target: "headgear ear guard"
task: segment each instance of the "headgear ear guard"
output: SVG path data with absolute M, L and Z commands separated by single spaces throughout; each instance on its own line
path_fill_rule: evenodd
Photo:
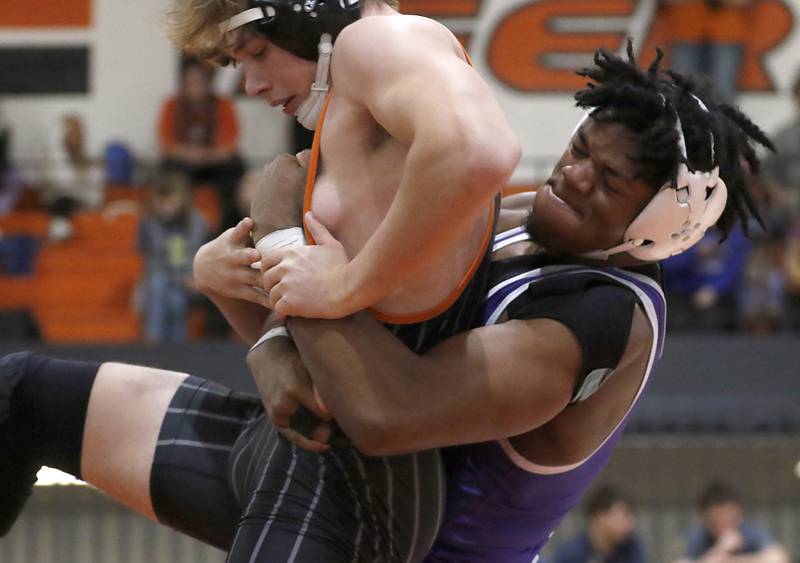
M 708 228 L 715 224 L 724 210 L 727 200 L 727 188 L 724 181 L 720 178 L 718 165 L 709 171 L 690 171 L 689 167 L 684 134 L 679 117 L 676 116 L 676 128 L 678 135 L 678 143 L 682 159 L 677 171 L 675 185 L 669 180 L 631 223 L 624 234 L 622 243 L 607 250 L 590 252 L 582 255 L 587 258 L 604 260 L 617 253 L 626 252 L 634 258 L 644 261 L 659 261 L 687 250 L 701 239 Z M 711 145 L 711 162 L 715 159 L 714 136 L 709 132 Z M 703 111 L 709 110 L 697 96 L 692 95 Z
M 252 23 L 256 31 L 281 48 L 301 58 L 318 63 L 316 77 L 309 96 L 298 108 L 297 119 L 306 129 L 315 130 L 328 90 L 329 69 L 333 43 L 344 28 L 361 17 L 360 0 L 249 0 L 248 8 L 220 24 L 223 34 Z

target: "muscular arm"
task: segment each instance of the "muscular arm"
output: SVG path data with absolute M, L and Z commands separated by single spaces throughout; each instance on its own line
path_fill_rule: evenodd
M 503 187 L 518 161 L 520 148 L 489 88 L 461 56 L 451 37 L 435 23 L 423 19 L 376 17 L 365 19 L 346 28 L 337 40 L 332 73 L 336 95 L 347 97 L 365 108 L 390 135 L 410 148 L 399 190 L 385 218 L 361 250 L 346 267 L 343 292 L 350 312 L 372 305 L 395 290 L 457 242 L 487 207 L 492 197 Z
M 545 319 L 517 321 L 476 329 L 449 339 L 424 356 L 414 354 L 387 330 L 364 313 L 339 321 L 320 321 L 296 318 L 290 319 L 289 326 L 304 362 L 321 396 L 341 427 L 362 452 L 374 455 L 391 455 L 455 444 L 469 443 L 511 436 L 536 428 L 551 419 L 565 407 L 570 398 L 581 363 L 581 348 L 572 333 L 560 323 Z

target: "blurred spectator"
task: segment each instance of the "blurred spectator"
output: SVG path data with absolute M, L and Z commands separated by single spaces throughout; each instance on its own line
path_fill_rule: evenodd
M 700 524 L 690 529 L 687 538 L 686 561 L 701 561 L 705 563 L 747 562 L 752 563 L 789 563 L 789 558 L 784 549 L 775 542 L 767 530 L 750 524 L 744 517 L 742 504 L 738 492 L 729 484 L 722 482 L 713 482 L 708 484 L 698 499 L 698 508 L 701 520 Z
M 738 226 L 732 230 L 724 244 L 720 244 L 720 233 L 712 227 L 698 244 L 682 254 L 669 258 L 662 263 L 664 283 L 670 310 L 668 318 L 668 328 L 683 330 L 732 330 L 736 324 L 736 313 L 740 284 L 749 253 L 750 243 Z
M 755 0 L 664 0 L 664 12 L 668 23 L 670 67 L 678 73 L 702 74 L 711 78 L 719 94 L 727 101 L 734 101 L 738 92 L 739 75 L 744 55 L 744 40 L 748 32 L 752 6 Z
M 786 316 L 786 321 L 787 325 L 791 330 L 800 331 L 800 220 L 794 222 L 786 237 L 784 252 L 784 262 L 785 274 L 787 311 Z
M 239 219 L 235 200 L 237 187 L 245 169 L 238 153 L 238 122 L 234 105 L 231 100 L 217 96 L 213 90 L 214 68 L 199 60 L 188 58 L 182 62 L 179 93 L 166 101 L 162 107 L 159 123 L 159 138 L 164 164 L 184 170 L 189 176 L 192 185 L 207 183 L 215 186 L 220 196 L 222 230 L 234 225 Z
M 554 556 L 554 563 L 644 563 L 645 559 L 642 543 L 634 532 L 635 524 L 635 517 L 631 501 L 614 488 L 605 486 L 598 489 L 587 501 L 586 510 L 587 529 L 581 534 L 557 547 Z
M 777 153 L 771 153 L 762 161 L 761 170 L 761 178 L 767 185 L 771 197 L 775 202 L 775 209 L 785 211 L 784 223 L 787 223 L 800 216 L 800 72 L 798 72 L 792 87 L 796 113 L 787 126 L 779 130 L 773 137 L 774 143 L 777 149 Z
M 767 186 L 768 192 L 773 203 L 771 217 L 773 227 L 785 234 L 784 261 L 787 309 L 786 320 L 789 328 L 800 331 L 800 70 L 794 78 L 792 89 L 796 113 L 787 126 L 780 130 L 774 137 L 775 144 L 778 150 L 777 154 L 772 154 L 762 162 L 762 177 Z
M 84 124 L 80 116 L 71 112 L 61 117 L 52 132 L 46 150 L 45 186 L 44 201 L 52 216 L 49 231 L 50 239 L 57 241 L 66 240 L 72 236 L 71 218 L 74 212 L 81 208 L 95 208 L 101 205 L 104 195 L 104 189 L 101 177 L 102 172 L 89 158 L 86 149 Z
M 244 217 L 249 216 L 252 202 L 260 181 L 264 174 L 264 168 L 256 168 L 247 172 L 242 178 L 237 191 L 237 206 L 240 216 Z
M 773 232 L 754 241 L 743 276 L 739 299 L 739 328 L 752 334 L 764 335 L 776 332 L 785 325 L 786 272 L 784 265 L 784 242 L 783 233 Z
M 7 214 L 13 210 L 25 187 L 25 184 L 20 174 L 11 164 L 10 152 L 11 136 L 11 128 L 6 122 L 3 116 L 1 106 L 0 108 L 0 216 Z
M 184 342 L 187 337 L 186 324 L 190 299 L 194 289 L 191 272 L 193 258 L 198 249 L 208 238 L 208 227 L 201 214 L 192 207 L 188 177 L 183 171 L 166 168 L 160 171 L 139 225 L 138 246 L 145 262 L 141 307 L 144 319 L 144 338 L 147 343 L 172 342 Z

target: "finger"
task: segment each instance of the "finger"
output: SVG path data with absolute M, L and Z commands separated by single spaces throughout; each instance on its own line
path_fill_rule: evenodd
M 338 242 L 330 233 L 325 226 L 317 220 L 313 213 L 309 211 L 304 216 L 305 224 L 315 241 L 317 245 L 324 246 L 324 245 Z
M 278 430 L 288 441 L 305 450 L 317 453 L 324 453 L 330 450 L 330 446 L 329 445 L 312 440 L 303 436 L 289 428 L 279 428 Z
M 234 226 L 231 235 L 232 241 L 238 244 L 243 244 L 248 243 L 253 226 L 253 221 L 249 217 L 245 217 Z
M 284 247 L 282 248 L 277 248 L 264 252 L 261 256 L 262 270 L 269 270 L 277 265 L 292 251 L 292 247 Z
M 301 404 L 290 418 L 289 423 L 290 428 L 304 436 L 310 437 L 318 426 L 325 422 L 316 414 L 302 404 Z
M 266 292 L 271 293 L 282 281 L 285 274 L 286 274 L 285 269 L 279 265 L 264 271 L 262 267 L 262 272 L 260 279 L 259 284 Z
M 287 305 L 285 300 L 280 300 L 280 299 L 276 301 L 270 300 L 270 307 L 278 320 L 284 321 L 291 313 L 287 312 Z
M 257 287 L 261 288 L 261 275 L 260 271 L 249 267 L 239 268 L 232 274 L 233 283 L 250 287 Z
M 293 394 L 294 398 L 301 404 L 301 408 L 297 410 L 307 410 L 315 416 L 318 421 L 329 420 L 331 417 L 329 412 L 325 409 L 321 409 L 318 400 L 317 402 L 316 389 L 310 383 L 295 390 Z
M 320 395 L 318 389 L 313 385 L 313 393 L 315 402 L 317 405 L 317 410 L 315 410 L 323 419 L 329 420 L 333 418 L 331 411 L 330 411 Z
M 269 413 L 269 417 L 270 421 L 275 428 L 279 429 L 288 429 L 290 426 L 290 415 L 284 412 L 278 411 L 273 408 Z
M 239 299 L 253 303 L 266 308 L 271 309 L 271 304 L 268 295 L 261 289 L 254 287 L 245 287 L 235 296 Z
M 326 444 L 330 444 L 330 440 L 332 435 L 332 428 L 330 423 L 324 423 L 319 425 L 309 437 L 313 440 L 320 443 Z
M 236 251 L 234 256 L 234 260 L 236 264 L 249 266 L 256 262 L 260 261 L 261 257 L 260 252 L 254 248 L 249 247 Z
M 304 311 L 290 301 L 285 294 L 275 299 L 271 299 L 271 307 L 278 319 L 283 320 L 292 316 L 303 316 Z M 280 287 L 280 283 L 279 285 L 275 287 Z
M 296 154 L 296 158 L 298 162 L 302 168 L 307 169 L 309 164 L 310 160 L 311 151 L 307 149 Z

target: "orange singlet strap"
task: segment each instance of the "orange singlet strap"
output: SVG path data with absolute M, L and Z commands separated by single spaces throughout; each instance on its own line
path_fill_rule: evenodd
M 415 314 L 394 316 L 384 314 L 374 308 L 369 309 L 371 313 L 378 321 L 394 324 L 415 324 L 431 319 L 441 314 L 454 304 L 464 291 L 482 262 L 491 242 L 494 231 L 494 219 L 496 211 L 496 198 L 493 198 L 489 210 L 489 221 L 482 242 L 481 247 L 471 262 L 468 270 L 454 290 L 436 307 Z M 314 136 L 305 187 L 303 210 L 304 215 L 311 210 L 312 198 L 318 171 L 323 125 L 333 91 L 330 89 L 320 116 Z M 303 221 L 303 228 L 308 244 L 316 244 L 315 240 Z M 472 66 L 472 61 L 467 51 L 463 49 L 467 62 Z
M 421 312 L 408 315 L 386 315 L 373 308 L 369 310 L 376 319 L 386 323 L 397 324 L 411 324 L 420 323 L 438 316 L 442 314 L 456 302 L 472 279 L 487 253 L 493 237 L 495 225 L 496 202 L 497 198 L 493 198 L 489 210 L 489 221 L 479 250 L 474 257 L 469 268 L 453 291 L 439 304 L 435 307 Z
M 311 153 L 305 187 L 303 207 L 303 216 L 311 210 L 311 203 L 317 175 L 320 152 L 321 140 L 321 135 L 324 121 L 332 95 L 332 88 L 328 94 L 318 121 L 313 140 Z M 307 228 L 303 219 L 303 228 L 307 242 L 310 244 L 316 244 L 313 237 Z

